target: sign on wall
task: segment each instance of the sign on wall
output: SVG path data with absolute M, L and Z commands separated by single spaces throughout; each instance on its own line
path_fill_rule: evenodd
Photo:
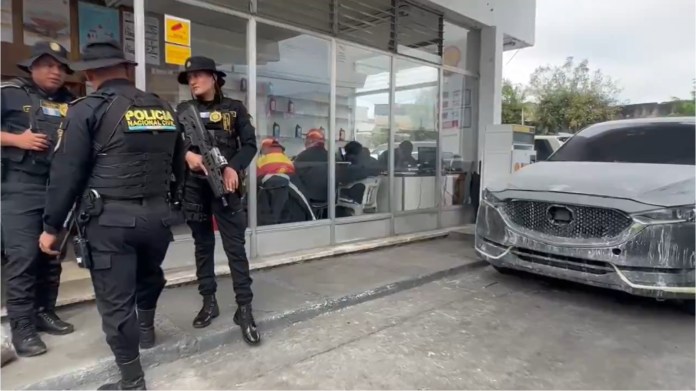
M 184 65 L 186 60 L 191 56 L 191 47 L 183 46 L 167 43 L 165 47 L 165 62 L 169 64 L 178 65 Z
M 78 7 L 79 35 L 79 39 L 80 53 L 83 53 L 86 45 L 93 41 L 108 40 L 120 41 L 119 15 L 118 10 L 89 3 L 79 2 Z
M 191 40 L 191 25 L 190 20 L 181 18 L 174 16 L 165 14 L 164 20 L 165 30 L 165 62 L 169 64 L 178 65 L 184 65 L 185 61 L 191 54 L 191 50 L 190 46 Z
M 165 15 L 165 40 L 167 42 L 183 46 L 190 46 L 190 35 L 191 25 L 190 20 L 185 19 L 169 15 Z
M 151 16 L 146 16 L 145 23 L 145 41 L 146 63 L 152 65 L 159 66 L 161 61 L 160 26 L 160 21 L 157 17 Z M 135 29 L 134 16 L 133 12 L 123 11 L 123 45 L 126 56 L 131 61 L 135 61 Z

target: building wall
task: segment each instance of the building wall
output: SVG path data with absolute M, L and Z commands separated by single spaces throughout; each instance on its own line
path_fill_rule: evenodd
M 526 46 L 534 46 L 535 39 L 536 0 L 431 0 L 431 2 L 451 11 L 459 14 L 464 17 L 487 26 L 495 26 L 501 29 L 504 36 L 508 36 L 514 39 L 521 41 Z

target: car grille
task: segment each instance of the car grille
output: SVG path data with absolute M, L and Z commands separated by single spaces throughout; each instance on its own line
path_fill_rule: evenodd
M 550 203 L 544 202 L 521 200 L 512 200 L 504 204 L 503 211 L 510 221 L 517 226 L 529 230 L 556 237 L 579 239 L 590 239 L 613 238 L 619 235 L 632 224 L 632 218 L 617 210 L 594 207 L 569 205 L 561 205 L 572 212 L 572 220 L 566 224 L 560 224 L 554 223 L 549 215 L 549 208 L 560 205 Z
M 519 258 L 527 262 L 556 267 L 579 272 L 601 275 L 613 272 L 615 271 L 607 262 L 590 260 L 574 257 L 558 255 L 536 251 L 520 248 L 515 248 L 512 253 Z

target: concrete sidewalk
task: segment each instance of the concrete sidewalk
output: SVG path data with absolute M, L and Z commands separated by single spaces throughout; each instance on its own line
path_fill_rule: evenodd
M 254 272 L 254 310 L 261 332 L 311 318 L 325 312 L 346 307 L 381 297 L 483 265 L 476 257 L 473 248 L 473 236 L 452 233 L 449 237 L 368 252 L 348 255 Z M 1 389 L 39 388 L 44 389 L 67 389 L 100 382 L 117 374 L 111 353 L 104 340 L 99 317 L 93 303 L 61 308 L 61 316 L 76 325 L 76 332 L 67 336 L 58 337 L 45 335 L 44 339 L 49 348 L 49 353 L 38 357 L 20 359 L 2 368 Z M 218 279 L 218 298 L 222 314 L 206 329 L 194 329 L 191 323 L 200 306 L 201 300 L 195 284 L 166 289 L 161 298 L 156 321 L 158 343 L 155 348 L 142 352 L 142 360 L 145 367 L 158 365 L 212 349 L 224 344 L 241 340 L 240 330 L 231 322 L 236 305 L 229 276 Z

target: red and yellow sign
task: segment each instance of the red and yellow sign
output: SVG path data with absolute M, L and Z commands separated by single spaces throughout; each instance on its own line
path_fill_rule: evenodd
M 177 17 L 165 14 L 165 42 L 171 43 L 184 46 L 190 46 L 191 40 L 191 25 L 190 20 Z
M 187 46 L 182 46 L 169 43 L 165 43 L 165 61 L 167 64 L 178 65 L 184 65 L 186 60 L 191 56 L 191 48 Z

